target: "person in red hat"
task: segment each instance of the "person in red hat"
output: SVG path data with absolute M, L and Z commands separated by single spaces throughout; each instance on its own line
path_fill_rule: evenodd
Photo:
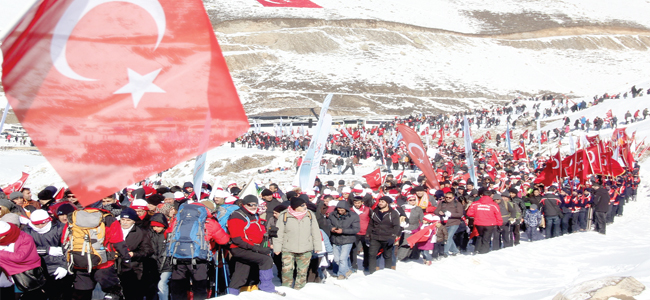
M 26 272 L 38 273 L 33 270 L 41 267 L 41 259 L 38 255 L 36 245 L 32 237 L 28 234 L 20 230 L 16 225 L 0 221 L 0 270 L 1 276 L 8 277 Z M 44 296 L 42 286 L 32 291 L 22 291 L 24 299 L 38 299 Z M 4 300 L 5 293 L 3 293 Z

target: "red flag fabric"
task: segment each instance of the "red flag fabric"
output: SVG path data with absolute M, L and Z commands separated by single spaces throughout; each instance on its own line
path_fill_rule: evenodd
M 17 191 L 21 191 L 23 187 L 25 182 L 29 176 L 30 175 L 22 171 L 22 175 L 20 179 L 14 183 L 2 189 L 4 193 L 8 196 L 13 192 Z
M 57 193 L 54 197 L 55 200 L 59 200 L 63 199 L 65 190 L 66 190 L 66 187 L 64 187 L 60 188 L 57 192 Z
M 563 175 L 571 178 L 578 177 L 583 183 L 585 180 L 590 173 L 588 163 L 588 159 L 586 155 L 586 151 L 584 149 L 580 149 L 572 155 L 566 157 L 562 162 Z
M 488 162 L 488 164 L 494 167 L 497 163 L 498 165 L 498 159 L 495 153 L 493 151 L 492 154 Z
M 404 171 L 403 171 L 395 177 L 396 182 L 399 184 L 403 183 L 402 182 L 403 177 L 404 173 Z
M 426 242 L 431 236 L 432 235 L 436 233 L 436 225 L 434 224 L 424 228 L 413 234 L 409 237 L 406 240 L 408 244 L 411 248 L 415 246 L 416 243 L 421 242 Z
M 542 183 L 546 186 L 550 186 L 556 179 L 557 177 L 561 176 L 561 160 L 560 153 L 558 150 L 557 154 L 550 158 L 546 165 L 545 169 L 543 170 L 535 181 L 535 183 Z
M 523 139 L 528 139 L 528 133 L 529 135 L 528 130 L 524 130 L 526 131 L 522 134 Z
M 307 8 L 323 8 L 309 0 L 256 0 L 261 4 L 266 7 L 286 7 Z
M 542 143 L 546 143 L 548 140 L 548 136 L 546 131 L 544 131 L 541 133 L 541 137 L 540 142 Z
M 513 160 L 518 161 L 516 160 L 524 159 L 526 158 L 524 149 L 521 146 L 513 150 Z
M 473 141 L 473 143 L 477 143 L 480 144 L 485 142 L 485 140 L 484 136 L 481 136 L 481 137 Z
M 459 137 L 460 132 L 461 132 L 459 128 L 455 133 L 454 131 L 454 135 L 457 137 Z
M 590 145 L 588 146 L 595 146 L 597 145 L 599 140 L 599 136 L 597 135 L 591 137 L 587 136 L 586 137 L 586 138 Z
M 417 133 L 407 126 L 401 124 L 396 127 L 402 135 L 403 139 L 406 143 L 408 152 L 415 165 L 424 173 L 430 188 L 440 189 L 440 186 L 438 182 L 432 165 L 425 151 L 421 140 Z
M 606 116 L 608 118 L 612 118 L 613 116 L 612 110 L 611 109 L 607 111 Z
M 628 140 L 627 139 L 626 128 L 618 128 L 613 131 L 611 138 L 612 141 L 617 141 L 620 139 L 622 139 L 624 141 Z
M 359 132 L 361 131 L 357 131 L 352 134 L 353 139 L 357 139 L 359 138 L 361 133 Z
M 379 168 L 377 168 L 377 169 L 370 173 L 362 176 L 366 179 L 366 181 L 370 187 L 371 189 L 375 190 L 379 188 L 381 186 L 382 182 L 381 172 Z
M 61 0 L 44 0 L 17 25 L 1 45 L 4 56 L 2 80 L 7 97 L 17 117 L 35 144 L 79 199 L 81 205 L 88 205 L 124 187 L 207 151 L 246 132 L 249 125 L 203 4 L 200 0 L 175 1 L 169 0 L 128 2 Z
M 490 131 L 487 131 L 486 134 L 487 139 L 490 140 L 492 139 Z

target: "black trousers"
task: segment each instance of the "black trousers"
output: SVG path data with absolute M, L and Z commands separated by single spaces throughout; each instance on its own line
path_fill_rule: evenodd
M 475 225 L 476 229 L 477 227 L 478 235 L 476 241 L 475 251 L 480 254 L 488 253 L 490 250 L 490 241 L 493 234 L 497 226 L 481 226 Z
M 383 250 L 382 256 L 385 262 L 385 268 L 390 268 L 394 266 L 393 259 L 394 241 L 385 241 L 371 240 L 369 248 L 369 269 L 370 273 L 374 273 L 377 268 L 377 256 L 380 250 Z
M 596 231 L 602 234 L 606 234 L 606 213 L 604 212 L 595 212 L 595 222 L 596 228 L 595 226 Z
M 353 269 L 358 269 L 358 259 L 357 257 L 360 250 L 363 250 L 363 268 L 368 270 L 369 258 L 369 246 L 366 244 L 365 235 L 356 235 L 356 242 L 354 243 L 350 253 L 351 267 Z
M 270 270 L 273 266 L 273 259 L 268 255 L 261 254 L 250 250 L 239 248 L 232 248 L 231 251 L 235 265 L 228 288 L 238 289 L 246 285 L 251 269 L 251 265 L 259 266 L 259 270 Z
M 348 169 L 351 169 L 352 173 L 352 175 L 355 175 L 355 170 L 353 165 L 347 165 L 343 171 L 342 172 L 343 175 Z
M 192 291 L 195 300 L 200 300 L 207 299 L 208 295 L 209 282 L 208 277 L 208 262 L 200 262 L 194 265 L 190 264 L 179 264 L 172 266 L 172 273 L 169 282 L 169 284 L 171 299 L 176 300 L 180 299 L 184 300 L 189 298 L 187 298 L 188 291 Z
M 115 267 L 112 266 L 104 269 L 94 269 L 89 273 L 85 270 L 75 270 L 73 286 L 74 289 L 72 299 L 79 300 L 91 300 L 92 296 L 92 292 L 98 282 L 105 293 L 108 293 L 122 295 L 122 290 L 118 276 Z
M 512 225 L 511 228 L 514 238 L 514 245 L 519 245 L 520 241 L 521 229 L 521 224 L 514 224 L 516 225 Z

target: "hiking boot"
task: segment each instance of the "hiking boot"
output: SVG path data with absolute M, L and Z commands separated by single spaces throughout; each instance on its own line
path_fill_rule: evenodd
M 352 270 L 348 270 L 350 271 L 346 272 L 345 277 L 348 278 L 353 274 L 353 271 Z
M 286 295 L 286 293 L 279 291 L 275 291 L 277 292 L 272 293 L 278 295 L 282 297 L 285 297 Z
M 344 280 L 347 278 L 345 276 L 341 275 L 340 275 L 336 278 L 339 280 Z

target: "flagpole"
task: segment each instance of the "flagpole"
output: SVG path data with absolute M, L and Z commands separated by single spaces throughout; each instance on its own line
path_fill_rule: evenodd
M 0 132 L 2 132 L 4 126 L 8 111 L 11 108 L 9 102 L 7 102 L 7 104 L 2 116 L 2 118 L 0 122 Z

